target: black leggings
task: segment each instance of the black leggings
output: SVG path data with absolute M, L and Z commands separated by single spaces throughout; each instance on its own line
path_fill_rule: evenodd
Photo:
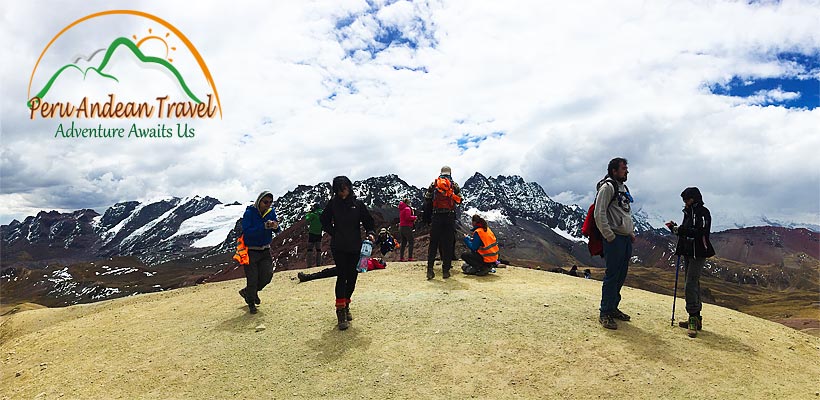
M 340 251 L 334 251 L 333 254 L 336 265 L 338 275 L 335 287 L 335 294 L 337 301 L 343 299 L 350 299 L 355 289 L 358 273 L 356 268 L 359 260 L 359 254 Z

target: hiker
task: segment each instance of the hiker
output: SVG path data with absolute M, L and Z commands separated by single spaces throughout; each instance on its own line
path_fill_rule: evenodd
M 583 273 L 584 275 L 584 279 L 591 279 L 591 273 L 590 269 L 584 269 Z
M 405 261 L 404 253 L 406 247 L 408 251 L 408 258 L 406 261 L 415 261 L 413 256 L 414 240 L 414 225 L 417 218 L 414 214 L 413 210 L 410 206 L 409 199 L 405 198 L 404 200 L 399 202 L 399 217 L 400 221 L 399 225 L 400 245 L 400 261 Z
M 424 221 L 431 224 L 426 276 L 428 280 L 433 279 L 435 275 L 433 269 L 437 250 L 442 262 L 442 275 L 444 279 L 450 278 L 450 270 L 455 248 L 455 209 L 457 204 L 461 203 L 459 186 L 452 179 L 450 166 L 442 166 L 439 177 L 434 180 L 425 193 L 425 206 Z
M 578 277 L 577 266 L 578 265 L 573 265 L 567 274 L 574 277 Z
M 305 273 L 301 271 L 297 273 L 297 277 L 300 283 L 318 279 L 321 279 L 331 277 L 338 276 L 338 268 L 335 266 L 326 268 L 318 272 L 312 273 Z
M 253 205 L 247 207 L 242 219 L 241 226 L 245 244 L 248 248 L 249 264 L 243 266 L 246 278 L 246 287 L 238 291 L 245 301 L 251 314 L 256 314 L 258 310 L 256 306 L 261 303 L 258 292 L 271 282 L 273 275 L 273 262 L 270 250 L 273 232 L 281 232 L 272 202 L 274 197 L 269 191 L 263 191 L 258 196 Z
M 339 331 L 348 329 L 348 321 L 353 320 L 349 306 L 358 275 L 357 267 L 362 242 L 360 226 L 363 226 L 370 241 L 374 241 L 374 220 L 362 201 L 358 200 L 352 190 L 352 182 L 345 176 L 338 176 L 333 179 L 332 186 L 332 197 L 327 204 L 320 218 L 324 231 L 331 235 L 331 251 L 336 264 L 337 279 L 335 287 L 335 305 Z
M 322 229 L 322 225 L 319 219 L 323 210 L 319 206 L 318 204 L 314 204 L 306 215 L 305 218 L 308 224 L 308 244 L 306 252 L 306 267 L 310 267 L 311 260 L 314 258 L 312 253 L 315 253 L 315 266 L 321 265 L 321 251 Z
M 465 244 L 471 251 L 462 253 L 461 257 L 466 263 L 461 267 L 464 273 L 470 275 L 484 276 L 488 274 L 495 265 L 498 259 L 499 247 L 495 236 L 491 229 L 487 226 L 487 221 L 477 214 L 472 215 L 472 236 L 468 235 L 464 236 L 463 240 Z
M 618 329 L 615 320 L 628 321 L 632 318 L 620 310 L 618 306 L 621 299 L 620 292 L 627 276 L 628 264 L 632 254 L 632 245 L 635 240 L 634 227 L 631 214 L 631 205 L 633 199 L 626 184 L 628 172 L 627 160 L 623 158 L 614 158 L 608 163 L 607 174 L 597 185 L 597 192 L 594 207 L 594 220 L 604 239 L 603 244 L 603 254 L 606 268 L 602 286 L 602 297 L 600 307 L 599 321 L 604 328 L 611 329 Z
M 389 232 L 386 228 L 381 228 L 379 232 L 378 238 L 374 244 L 380 246 L 380 251 L 383 258 L 389 252 L 395 249 L 395 239 Z
M 686 277 L 685 286 L 686 310 L 689 316 L 687 321 L 679 321 L 679 327 L 688 328 L 687 334 L 691 337 L 697 337 L 697 331 L 702 330 L 702 319 L 701 312 L 702 308 L 700 283 L 699 279 L 707 258 L 714 256 L 715 252 L 709 238 L 711 226 L 711 217 L 710 212 L 704 205 L 701 193 L 697 187 L 688 187 L 680 194 L 685 206 L 683 210 L 684 216 L 680 227 L 673 221 L 669 221 L 667 225 L 673 233 L 678 236 L 678 240 L 675 254 L 683 257 L 683 263 Z

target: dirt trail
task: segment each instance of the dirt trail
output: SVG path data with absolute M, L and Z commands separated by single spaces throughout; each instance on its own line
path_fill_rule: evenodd
M 765 399 L 820 398 L 820 339 L 769 321 L 710 305 L 704 305 L 704 331 L 695 339 L 688 338 L 682 328 L 670 327 L 671 297 L 624 287 L 621 308 L 634 317 L 631 323 L 621 323 L 618 331 L 607 331 L 596 322 L 601 282 L 512 267 L 483 278 L 457 274 L 443 282 L 439 268 L 434 281 L 426 281 L 421 263 L 390 263 L 388 269 L 361 274 L 351 308 L 355 319 L 348 331 L 336 331 L 332 289 L 335 278 L 297 284 L 294 271 L 279 273 L 260 296 L 263 302 L 257 315 L 249 315 L 238 294 L 243 279 L 60 309 L 35 309 L 3 317 L 0 329 L 0 398 L 18 399 L 89 398 L 357 398 L 610 398 Z M 686 316 L 681 300 L 676 315 Z

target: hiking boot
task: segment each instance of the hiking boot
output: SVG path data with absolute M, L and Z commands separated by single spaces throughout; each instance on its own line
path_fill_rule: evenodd
M 310 280 L 309 275 L 302 272 L 298 272 L 297 275 L 298 280 L 301 282 L 305 282 Z
M 345 319 L 348 321 L 352 321 L 353 319 L 352 315 L 350 311 L 349 305 L 348 305 L 344 308 L 345 314 Z
M 349 326 L 349 325 L 346 319 L 346 313 L 344 308 L 338 308 L 337 307 L 336 312 L 338 323 L 338 329 L 341 330 L 346 330 Z
M 612 317 L 615 319 L 623 321 L 630 321 L 631 317 L 627 314 L 624 313 L 618 309 L 615 310 L 615 311 L 611 313 Z
M 246 289 L 247 288 L 242 288 L 244 289 L 239 290 L 239 294 L 247 303 Z
M 702 316 L 695 316 L 697 317 L 696 330 L 700 331 L 701 329 L 702 331 Z M 679 321 L 679 327 L 688 329 L 689 327 L 689 323 L 688 319 L 683 321 Z
M 443 279 L 447 279 L 451 276 L 449 267 L 448 269 L 443 269 L 443 271 L 442 273 Z
M 253 304 L 248 304 L 250 314 L 257 314 L 258 310 L 256 306 Z
M 254 302 L 256 305 L 260 305 L 261 303 L 261 301 L 258 295 L 259 294 L 255 295 Z
M 405 258 L 404 257 L 400 257 L 399 261 L 402 262 L 406 261 L 405 260 Z
M 604 328 L 609 329 L 616 330 L 617 328 L 617 324 L 614 320 L 611 314 L 605 314 L 599 316 L 599 321 Z
M 688 329 L 687 333 L 689 337 L 694 338 L 697 336 L 698 325 L 699 319 L 695 316 L 690 316 L 688 322 Z
M 427 270 L 426 276 L 429 281 L 435 277 L 435 274 L 432 267 L 428 267 Z

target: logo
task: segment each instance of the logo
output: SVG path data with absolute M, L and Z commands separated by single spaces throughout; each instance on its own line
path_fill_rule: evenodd
M 196 131 L 189 120 L 222 118 L 222 107 L 214 80 L 202 56 L 188 37 L 167 21 L 148 13 L 132 10 L 108 10 L 82 17 L 63 28 L 48 42 L 36 62 L 29 78 L 27 105 L 30 120 L 60 119 L 53 137 L 130 138 L 149 138 L 194 137 Z M 140 125 L 149 120 L 154 120 L 147 126 Z

